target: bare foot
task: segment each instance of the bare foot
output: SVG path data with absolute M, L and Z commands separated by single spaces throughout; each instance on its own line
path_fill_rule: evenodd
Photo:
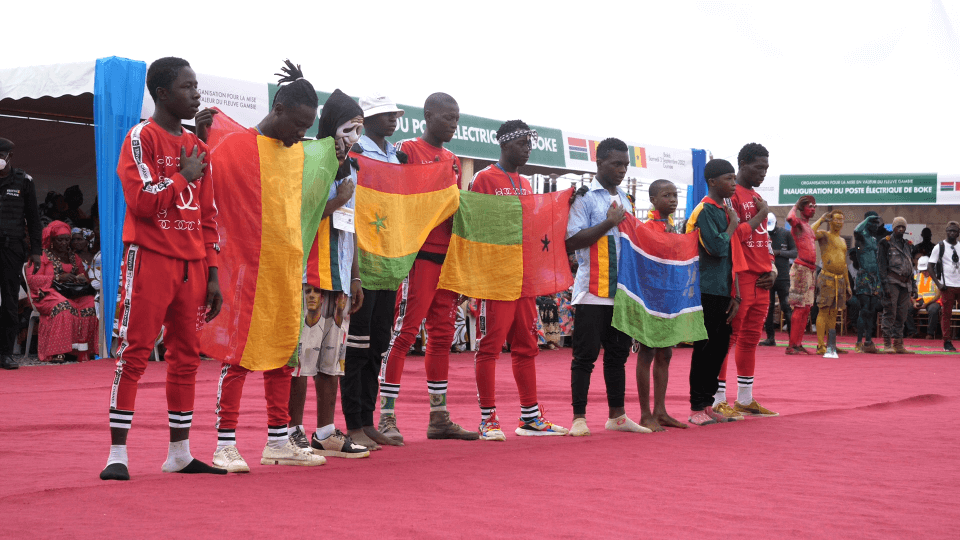
M 382 434 L 373 426 L 366 426 L 362 428 L 364 434 L 375 442 L 381 445 L 403 446 L 403 443 L 387 437 Z
M 356 444 L 366 447 L 369 451 L 374 451 L 382 449 L 378 444 L 369 437 L 366 434 L 362 429 L 358 429 L 354 430 L 348 430 L 347 434 L 352 440 Z
M 669 427 L 682 428 L 686 428 L 690 427 L 686 424 L 673 418 L 666 413 L 662 413 L 655 416 L 657 422 L 661 425 Z
M 653 432 L 661 432 L 665 430 L 657 421 L 654 417 L 650 416 L 651 417 L 642 417 L 639 424 L 644 427 L 651 430 Z

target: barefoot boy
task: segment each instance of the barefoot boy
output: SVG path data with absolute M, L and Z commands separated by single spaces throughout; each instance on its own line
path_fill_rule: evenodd
M 641 342 L 639 346 L 636 375 L 641 408 L 641 418 L 640 425 L 654 431 L 665 431 L 663 426 L 682 428 L 689 427 L 668 415 L 665 408 L 665 396 L 668 379 L 669 364 L 672 357 L 672 347 L 649 347 Z M 671 233 L 675 232 L 672 214 L 676 209 L 678 201 L 676 185 L 667 180 L 655 180 L 649 188 L 649 198 L 655 209 L 651 214 L 651 219 L 643 223 L 645 227 Z M 654 370 L 654 406 L 652 414 L 649 406 L 651 363 Z

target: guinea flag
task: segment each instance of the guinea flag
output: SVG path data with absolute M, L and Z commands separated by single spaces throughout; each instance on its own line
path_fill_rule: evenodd
M 662 229 L 642 223 L 630 214 L 618 226 L 620 251 L 612 325 L 648 347 L 670 347 L 685 341 L 690 342 L 706 339 L 707 335 L 704 325 L 699 283 L 698 232 L 684 234 L 666 233 Z
M 573 192 L 573 188 L 561 192 L 516 196 L 491 195 L 465 191 L 460 192 L 460 206 L 454 217 L 452 239 L 441 272 L 438 288 L 448 289 L 473 298 L 508 301 L 523 297 L 532 297 L 552 294 L 568 288 L 573 282 L 565 247 L 565 240 L 570 198 Z
M 209 130 L 210 166 L 215 172 L 215 192 L 220 230 L 219 281 L 224 300 L 221 314 L 204 328 L 201 343 L 203 353 L 221 361 L 254 370 L 271 370 L 285 365 L 296 352 L 301 324 L 302 280 L 306 255 L 317 232 L 325 204 L 338 167 L 333 140 L 307 141 L 286 148 L 280 141 L 260 135 L 256 129 L 246 129 L 220 111 Z
M 355 223 L 360 271 L 363 287 L 369 290 L 396 290 L 411 269 L 416 256 L 431 231 L 453 215 L 457 211 L 459 190 L 454 175 L 450 174 L 450 160 L 432 163 L 400 165 L 382 162 L 354 154 L 350 155 L 358 159 L 357 185 L 355 195 Z

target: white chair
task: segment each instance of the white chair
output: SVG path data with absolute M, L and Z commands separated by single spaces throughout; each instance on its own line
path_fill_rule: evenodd
M 28 328 L 25 346 L 25 350 L 21 353 L 19 346 L 19 340 L 16 341 L 14 354 L 22 354 L 26 357 L 29 353 L 34 329 L 34 321 L 36 320 L 38 325 L 40 315 L 35 306 L 28 286 L 27 293 L 27 298 L 29 299 L 32 310 L 28 324 Z M 27 284 L 27 267 L 29 263 L 25 263 L 22 269 L 22 273 L 24 284 Z

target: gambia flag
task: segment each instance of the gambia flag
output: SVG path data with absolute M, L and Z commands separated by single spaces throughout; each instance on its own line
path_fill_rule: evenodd
M 359 166 L 355 196 L 355 223 L 360 271 L 363 287 L 370 290 L 396 290 L 411 269 L 415 258 L 430 232 L 456 212 L 460 194 L 455 176 L 450 173 L 450 160 L 432 163 L 400 165 L 382 162 L 354 154 L 350 155 L 358 159 Z
M 251 370 L 271 370 L 285 365 L 296 352 L 301 324 L 302 278 L 307 254 L 318 229 L 322 214 L 338 165 L 332 138 L 302 142 L 286 148 L 280 141 L 257 134 L 257 129 L 246 129 L 221 112 L 216 115 L 208 136 L 209 160 L 214 176 L 221 249 L 218 259 L 220 285 L 224 300 L 221 314 L 204 328 L 201 343 L 203 353 L 226 363 L 240 365 Z
M 699 281 L 698 232 L 684 234 L 666 233 L 651 222 L 649 227 L 630 215 L 618 226 L 620 246 L 618 278 L 612 325 L 648 347 L 669 347 L 685 341 L 691 342 L 707 338 L 701 305 Z
M 573 282 L 565 247 L 565 240 L 570 198 L 573 192 L 571 188 L 562 192 L 517 196 L 491 195 L 465 191 L 460 191 L 460 207 L 454 216 L 452 240 L 441 272 L 438 288 L 448 289 L 473 298 L 508 301 L 523 297 L 549 295 L 568 288 Z

